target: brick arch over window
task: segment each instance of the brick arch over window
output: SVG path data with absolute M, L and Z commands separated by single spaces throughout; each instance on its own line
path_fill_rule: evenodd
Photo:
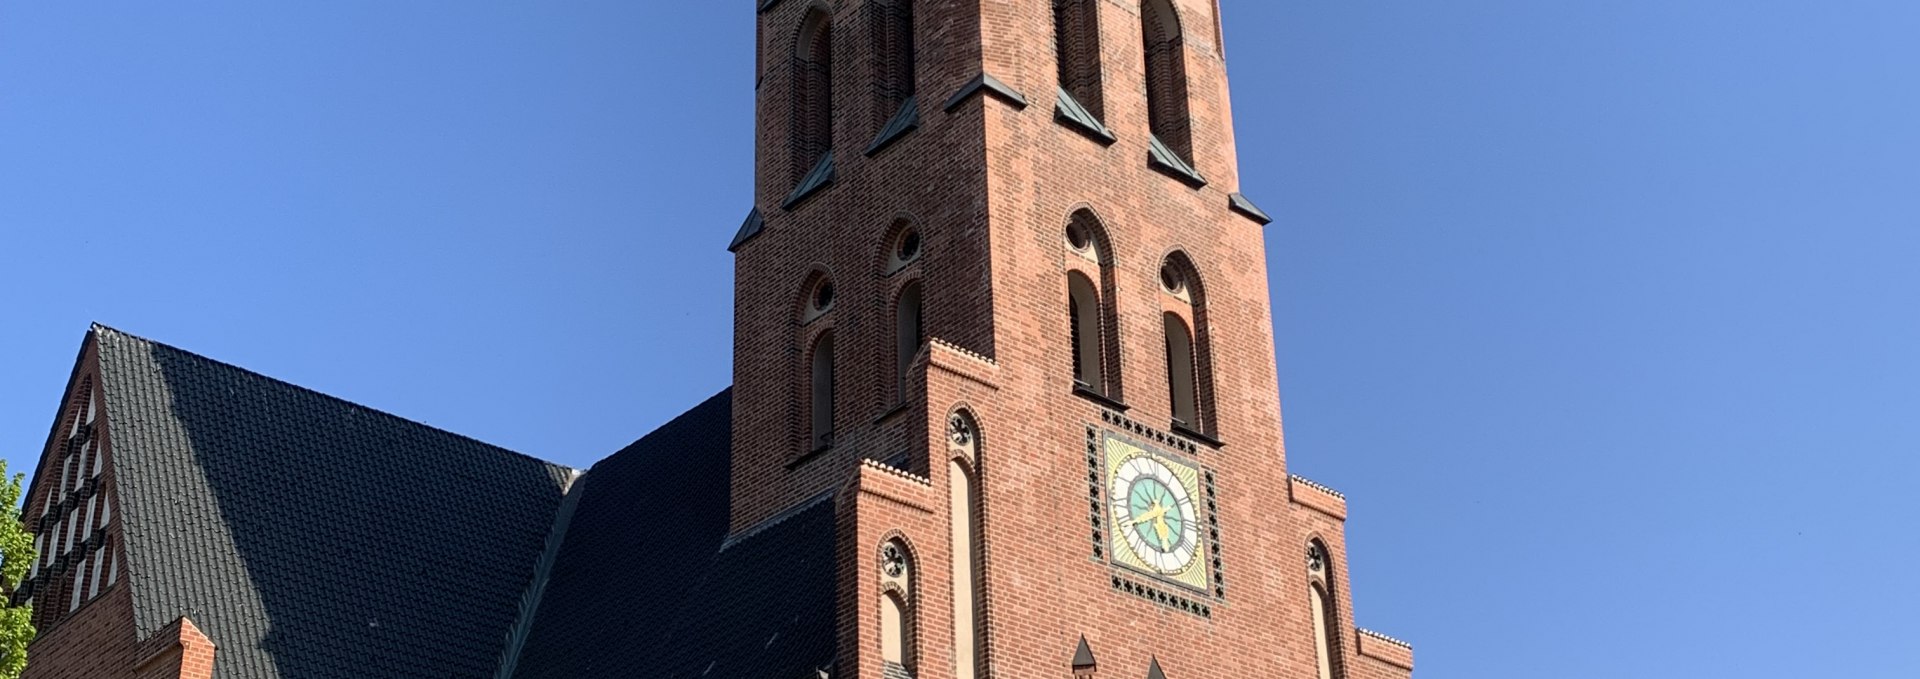
M 985 676 L 985 653 L 987 649 L 987 613 L 985 609 L 985 559 L 981 554 L 981 533 L 983 518 L 979 504 L 979 466 L 985 446 L 972 410 L 958 409 L 948 415 L 948 448 L 952 453 L 947 461 L 948 532 L 952 573 L 952 615 L 954 634 L 954 679 L 972 679 Z
M 1099 0 L 1052 0 L 1058 80 L 1060 87 L 1097 119 L 1104 119 L 1103 73 L 1101 58 L 1098 6 Z
M 1122 401 L 1124 396 L 1116 296 L 1115 250 L 1108 231 L 1091 209 L 1083 208 L 1071 214 L 1066 228 L 1067 254 L 1066 261 L 1070 343 L 1076 387 L 1115 401 Z
M 1188 84 L 1185 60 L 1185 42 L 1178 13 L 1170 0 L 1142 0 L 1141 10 L 1149 123 L 1152 135 L 1190 164 L 1193 160 Z
M 1340 650 L 1339 617 L 1337 609 L 1337 594 L 1333 574 L 1337 571 L 1330 551 L 1322 541 L 1315 539 L 1308 543 L 1307 560 L 1309 587 L 1308 593 L 1318 679 L 1343 679 L 1344 675 Z
M 1177 428 L 1210 437 L 1218 436 L 1215 414 L 1214 364 L 1205 285 L 1195 265 L 1185 252 L 1175 250 L 1163 260 L 1159 285 L 1167 299 L 1163 319 L 1166 341 L 1165 351 L 1170 403 Z
M 920 562 L 910 543 L 905 538 L 895 537 L 884 542 L 881 547 L 882 559 L 881 567 L 879 645 L 883 662 L 912 676 L 918 661 L 918 617 Z
M 790 152 L 789 181 L 798 182 L 831 150 L 833 134 L 832 29 L 830 16 L 819 7 L 807 12 L 800 25 L 791 63 L 793 89 L 790 98 L 789 135 Z
M 866 9 L 870 38 L 872 63 L 874 71 L 874 127 L 877 131 L 886 124 L 916 92 L 916 59 L 913 0 L 866 0 Z

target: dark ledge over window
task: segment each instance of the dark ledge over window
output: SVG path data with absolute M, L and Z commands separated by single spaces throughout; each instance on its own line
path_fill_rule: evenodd
M 919 126 L 919 110 L 916 95 L 906 99 L 901 108 L 876 137 L 863 154 L 869 157 L 873 156 Z
M 784 202 L 783 209 L 791 209 L 802 201 L 822 188 L 832 183 L 835 178 L 834 154 L 829 150 L 820 160 L 816 166 L 807 174 Z
M 1209 435 L 1191 428 L 1182 422 L 1175 420 L 1171 425 L 1171 431 L 1176 434 L 1216 449 L 1227 447 L 1225 443 Z
M 1198 174 L 1196 170 L 1156 136 L 1150 136 L 1149 155 L 1150 166 L 1183 182 L 1196 189 L 1206 185 L 1206 180 Z
M 1012 105 L 1017 109 L 1024 109 L 1030 104 L 1025 97 L 997 78 L 989 74 L 983 73 L 958 90 L 945 104 L 942 110 L 951 113 L 973 95 L 983 93 L 990 94 Z
M 1110 145 L 1117 140 L 1110 130 L 1068 92 L 1063 88 L 1058 90 L 1058 102 L 1056 108 L 1056 119 L 1104 145 Z
M 1241 193 L 1236 192 L 1229 195 L 1229 206 L 1231 210 L 1249 218 L 1263 226 L 1267 225 L 1273 222 L 1272 218 Z
M 761 234 L 764 229 L 764 220 L 759 210 L 755 207 L 750 212 L 727 248 L 729 252 L 737 253 L 745 243 Z
M 1083 383 L 1076 381 L 1073 390 L 1073 394 L 1096 403 L 1117 412 L 1123 413 L 1129 410 L 1130 406 L 1095 390 Z

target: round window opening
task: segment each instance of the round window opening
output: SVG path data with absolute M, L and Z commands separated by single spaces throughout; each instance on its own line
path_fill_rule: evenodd
M 1066 234 L 1069 245 L 1076 251 L 1086 251 L 1092 247 L 1092 235 L 1089 229 L 1083 225 L 1076 223 L 1069 225 Z
M 1188 285 L 1185 273 L 1172 263 L 1164 264 L 1160 274 L 1163 287 L 1167 292 L 1177 295 L 1186 295 Z
M 832 281 L 823 281 L 815 286 L 811 301 L 813 309 L 816 313 L 826 311 L 832 307 L 835 297 L 835 290 Z
M 922 246 L 922 238 L 916 229 L 908 228 L 900 237 L 897 244 L 895 254 L 896 259 L 902 262 L 908 262 L 917 258 L 920 254 Z

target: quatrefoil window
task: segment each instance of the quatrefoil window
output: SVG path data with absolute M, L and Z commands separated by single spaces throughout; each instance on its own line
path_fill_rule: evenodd
M 954 446 L 965 449 L 973 446 L 976 436 L 972 422 L 965 414 L 957 412 L 950 415 L 948 427 L 949 439 Z
M 1311 573 L 1318 574 L 1325 573 L 1327 557 L 1324 548 L 1317 543 L 1310 546 L 1307 556 L 1307 564 Z
M 904 551 L 897 544 L 890 542 L 881 548 L 881 563 L 882 571 L 887 577 L 894 578 L 902 577 L 906 571 L 907 563 Z

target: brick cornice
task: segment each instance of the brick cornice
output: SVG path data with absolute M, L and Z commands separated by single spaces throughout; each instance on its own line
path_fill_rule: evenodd
M 1348 515 L 1346 499 L 1339 493 L 1327 487 L 1298 476 L 1292 476 L 1289 480 L 1290 497 L 1293 503 L 1316 511 L 1340 521 L 1345 521 Z

